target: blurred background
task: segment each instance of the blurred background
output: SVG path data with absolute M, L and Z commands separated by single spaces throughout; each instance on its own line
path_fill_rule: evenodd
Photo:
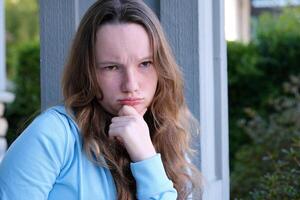
M 34 113 L 40 109 L 40 77 L 39 73 L 40 68 L 39 63 L 39 11 L 38 0 L 4 0 L 4 4 L 6 47 L 6 75 L 8 80 L 7 89 L 15 95 L 14 102 L 6 104 L 5 112 L 4 115 L 8 122 L 9 126 L 6 136 L 8 147 L 21 132 Z
M 227 42 L 229 93 L 230 173 L 231 191 L 231 199 L 275 199 L 286 200 L 300 199 L 300 61 L 300 0 L 225 0 L 225 29 Z M 9 146 L 40 109 L 39 40 L 39 9 L 38 0 L 4 0 L 5 8 L 6 52 L 6 68 L 8 81 L 8 90 L 15 94 L 15 100 L 11 103 L 7 103 L 4 115 L 8 122 L 9 126 L 6 137 Z
M 276 199 L 280 200 L 287 199 L 300 199 L 300 87 L 300 1 L 276 0 L 225 0 L 225 29 L 227 42 L 229 93 L 229 111 L 230 165 L 231 199 Z

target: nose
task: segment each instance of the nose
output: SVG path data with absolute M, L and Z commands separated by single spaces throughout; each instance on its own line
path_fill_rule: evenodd
M 136 69 L 129 68 L 125 70 L 124 69 L 123 77 L 122 86 L 122 91 L 126 93 L 132 93 L 138 91 L 139 87 L 138 80 L 138 73 L 134 70 Z

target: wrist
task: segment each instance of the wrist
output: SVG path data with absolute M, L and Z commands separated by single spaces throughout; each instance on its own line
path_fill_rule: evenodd
M 148 149 L 145 151 L 141 152 L 137 154 L 134 154 L 131 158 L 132 161 L 134 162 L 138 162 L 149 159 L 150 158 L 156 155 L 157 153 L 154 147 L 152 145 L 152 147 Z

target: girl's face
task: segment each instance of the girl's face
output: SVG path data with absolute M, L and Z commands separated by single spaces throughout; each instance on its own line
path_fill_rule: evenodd
M 153 56 L 149 38 L 147 33 L 141 25 L 131 23 L 125 24 L 105 24 L 100 27 L 97 32 L 96 46 L 97 78 L 99 84 L 104 98 L 100 102 L 104 109 L 112 114 L 117 115 L 120 108 L 124 105 L 129 105 L 135 108 L 141 115 L 145 109 L 150 105 L 154 96 L 157 87 L 158 77 L 155 67 L 153 65 Z

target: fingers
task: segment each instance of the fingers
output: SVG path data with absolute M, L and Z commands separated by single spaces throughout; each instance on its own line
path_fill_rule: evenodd
M 124 145 L 124 139 L 119 133 L 122 131 L 123 127 L 116 127 L 114 128 L 110 128 L 109 133 L 109 137 L 111 140 L 115 140 L 119 142 L 120 144 Z
M 113 139 L 116 138 L 122 138 L 121 132 L 122 134 L 123 130 L 123 126 L 119 126 L 121 127 L 113 127 L 109 129 L 109 138 Z
M 147 109 L 148 108 L 145 108 L 140 112 L 137 111 L 134 107 L 126 105 L 125 105 L 123 106 L 122 106 L 118 113 L 119 116 L 126 116 L 131 115 L 142 116 L 146 113 Z
M 111 123 L 109 127 L 110 129 L 113 128 L 122 127 L 126 127 L 127 126 L 129 122 L 127 121 L 123 121 L 119 122 Z
M 112 118 L 108 133 L 110 139 L 114 140 L 118 142 L 124 146 L 130 157 L 133 162 L 144 160 L 151 157 L 156 154 L 156 152 L 151 140 L 148 126 L 143 117 L 147 110 L 147 108 L 142 109 L 144 110 L 138 111 L 134 107 L 125 105 L 119 110 L 118 114 L 119 116 Z

